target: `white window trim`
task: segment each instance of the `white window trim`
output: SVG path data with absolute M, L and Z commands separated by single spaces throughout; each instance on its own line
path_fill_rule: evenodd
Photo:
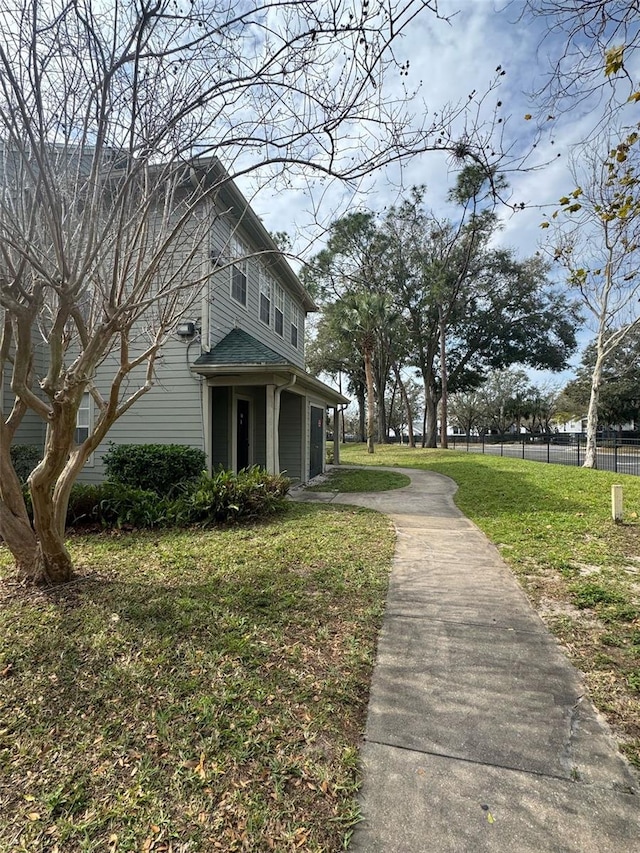
M 248 311 L 249 295 L 249 276 L 248 251 L 245 245 L 237 237 L 232 237 L 229 244 L 230 254 L 229 293 L 233 302 Z M 244 275 L 246 288 L 246 301 L 243 302 L 235 297 L 233 291 L 233 275 L 235 267 L 238 267 Z
M 290 334 L 289 339 L 291 344 L 295 349 L 300 350 L 301 312 L 298 306 L 292 302 L 290 310 Z M 292 331 L 295 326 L 296 332 L 296 342 L 294 345 Z
M 76 417 L 76 429 L 82 428 L 87 430 L 87 437 L 91 435 L 94 425 L 94 407 L 92 398 L 89 392 L 84 392 L 82 401 L 78 409 Z M 94 467 L 95 463 L 95 454 L 92 452 L 85 463 L 85 467 Z M 79 423 L 81 412 L 87 412 L 87 424 L 82 424 Z M 75 442 L 75 433 L 74 440 Z
M 274 294 L 273 301 L 273 324 L 274 330 L 279 336 L 284 338 L 285 322 L 285 297 L 283 288 L 275 281 L 273 290 Z M 282 323 L 282 330 L 277 332 L 276 322 L 276 312 L 281 313 Z
M 258 319 L 264 324 L 271 327 L 274 314 L 273 309 L 273 301 L 274 283 L 271 277 L 260 267 L 259 281 Z M 262 299 L 263 295 L 268 301 L 268 319 L 264 320 L 262 316 Z

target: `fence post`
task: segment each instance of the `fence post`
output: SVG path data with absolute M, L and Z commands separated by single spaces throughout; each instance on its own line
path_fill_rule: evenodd
M 547 438 L 547 462 L 549 465 L 550 461 L 550 451 L 551 437 L 548 433 Z
M 485 450 L 485 436 L 483 432 L 482 437 L 482 453 L 484 456 Z
M 577 437 L 577 466 L 580 467 L 580 447 L 581 437 L 579 434 Z
M 622 522 L 623 518 L 623 491 L 621 485 L 611 485 L 611 492 L 612 517 L 615 522 L 618 523 Z
M 618 471 L 618 444 L 616 440 L 614 440 L 614 472 L 617 473 Z
M 525 457 L 525 440 L 523 436 L 522 441 L 522 458 L 524 461 Z

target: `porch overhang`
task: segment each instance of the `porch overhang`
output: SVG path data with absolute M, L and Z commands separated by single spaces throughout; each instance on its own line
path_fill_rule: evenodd
M 322 400 L 325 405 L 335 407 L 349 404 L 349 399 L 325 383 L 296 366 L 291 364 L 256 363 L 239 365 L 235 363 L 223 364 L 195 364 L 190 365 L 191 371 L 205 378 L 209 386 L 243 386 L 260 385 L 291 386 L 289 390 L 295 393 L 305 392 Z

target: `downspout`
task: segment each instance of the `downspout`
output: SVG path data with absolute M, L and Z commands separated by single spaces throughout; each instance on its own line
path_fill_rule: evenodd
M 294 374 L 290 381 L 276 386 L 274 394 L 274 462 L 275 472 L 278 476 L 280 473 L 279 440 L 279 425 L 280 413 L 281 395 L 282 391 L 288 390 L 296 384 L 296 377 Z
M 205 453 L 207 472 L 211 476 L 213 472 L 212 467 L 212 430 L 211 389 L 204 376 L 200 376 L 201 388 L 201 398 L 203 433 L 203 448 Z M 210 350 L 210 305 L 212 286 L 212 279 L 208 277 L 204 286 L 201 298 L 200 334 L 201 352 L 207 354 Z

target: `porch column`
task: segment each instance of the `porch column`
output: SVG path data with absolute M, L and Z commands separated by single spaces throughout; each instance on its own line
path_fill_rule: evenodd
M 334 452 L 333 456 L 335 465 L 340 465 L 340 439 L 341 425 L 340 421 L 342 413 L 337 404 L 334 408 L 334 419 L 333 417 L 334 425 L 333 436 Z
M 275 396 L 276 385 L 272 384 L 266 384 L 266 468 L 269 474 L 276 474 L 276 444 L 277 438 L 276 433 L 278 426 L 276 415 Z

